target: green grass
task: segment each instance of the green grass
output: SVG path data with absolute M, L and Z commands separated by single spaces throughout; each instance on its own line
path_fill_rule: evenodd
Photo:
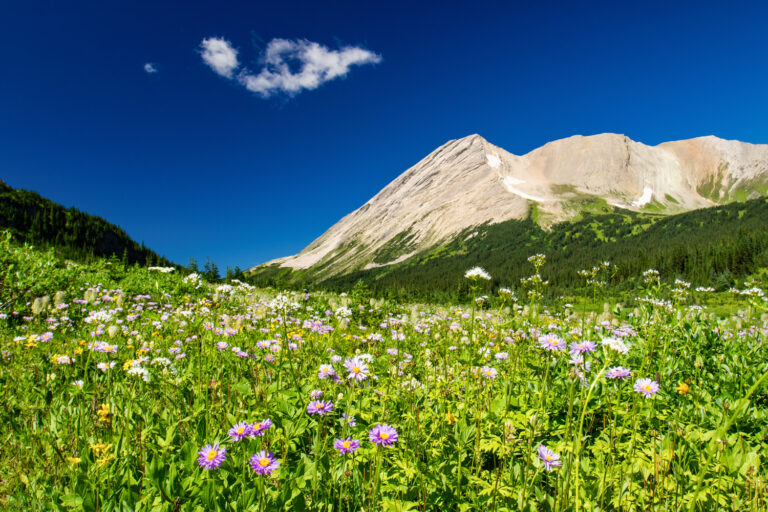
M 340 293 L 279 292 L 232 283 L 227 287 L 179 275 L 101 262 L 71 267 L 49 253 L 16 245 L 5 237 L 0 240 L 0 303 L 4 307 L 0 323 L 0 437 L 0 506 L 3 510 L 274 511 L 333 510 L 644 511 L 732 509 L 759 512 L 768 508 L 765 425 L 768 420 L 768 347 L 759 314 L 768 304 L 759 300 L 750 306 L 743 295 L 715 293 L 706 297 L 718 307 L 750 308 L 751 316 L 715 318 L 689 307 L 697 298 L 696 291 L 675 298 L 671 284 L 647 282 L 631 296 L 662 300 L 603 309 L 600 288 L 541 303 L 517 289 L 521 303 L 515 306 L 495 294 L 478 306 L 473 297 L 491 293 L 488 281 L 472 281 L 469 299 L 462 305 L 419 304 L 382 300 L 361 283 Z M 248 462 L 263 450 L 272 453 L 280 466 L 268 475 L 258 474 Z M 236 423 L 261 424 L 269 418 L 272 427 L 237 441 L 228 432 Z M 573 362 L 565 346 L 594 340 L 597 349 L 584 354 L 586 364 Z M 370 440 L 378 425 L 388 424 L 398 433 L 385 448 Z M 337 438 L 360 441 L 353 456 L 333 448 Z M 212 444 L 224 460 L 211 469 L 201 469 Z M 653 380 L 659 389 L 649 398 L 635 390 L 643 378 Z M 538 451 L 542 445 L 556 453 L 559 464 L 546 466 Z M 628 379 L 609 379 L 608 369 L 621 366 L 632 370 Z M 332 365 L 339 379 L 320 378 L 321 365 Z M 588 314 L 564 315 L 567 300 Z M 328 414 L 312 414 L 320 399 Z

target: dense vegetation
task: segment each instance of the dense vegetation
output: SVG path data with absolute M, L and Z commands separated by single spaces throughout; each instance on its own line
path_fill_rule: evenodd
M 33 192 L 21 189 L 15 189 L 0 180 L 0 229 L 11 231 L 18 240 L 45 247 L 54 247 L 59 256 L 84 262 L 93 258 L 114 256 L 125 263 L 147 265 L 172 265 L 170 261 L 131 239 L 121 228 L 98 217 L 80 211 L 74 208 L 68 209 Z
M 544 230 L 531 219 L 483 226 L 462 233 L 449 243 L 420 253 L 399 264 L 360 271 L 324 279 L 311 270 L 295 271 L 275 266 L 257 269 L 250 282 L 263 285 L 326 288 L 341 291 L 362 280 L 379 294 L 406 299 L 453 301 L 465 300 L 469 292 L 463 273 L 464 269 L 477 265 L 485 266 L 494 278 L 492 287 L 516 287 L 526 274 L 526 258 L 533 253 L 546 253 L 551 264 L 544 269 L 543 279 L 550 281 L 549 295 L 557 296 L 583 292 L 586 286 L 580 271 L 606 260 L 613 263 L 615 271 L 609 280 L 609 293 L 615 296 L 632 296 L 637 285 L 637 277 L 646 269 L 655 267 L 668 282 L 680 278 L 702 286 L 713 286 L 719 290 L 726 290 L 739 280 L 768 268 L 768 200 L 763 198 L 669 216 L 642 214 L 618 209 L 608 213 L 584 213 L 580 220 L 553 225 L 550 230 Z M 399 253 L 386 253 L 390 260 Z
M 757 288 L 739 290 L 740 316 L 720 319 L 695 306 L 696 292 L 685 282 L 669 290 L 653 272 L 645 272 L 635 311 L 612 305 L 603 314 L 578 316 L 561 303 L 540 307 L 544 283 L 535 277 L 521 304 L 514 304 L 511 293 L 500 289 L 499 306 L 489 310 L 487 273 L 475 268 L 464 279 L 477 299 L 457 307 L 417 306 L 372 299 L 361 285 L 345 294 L 278 294 L 236 282 L 211 286 L 199 277 L 105 261 L 75 265 L 1 237 L 0 271 L 6 295 L 35 286 L 28 300 L 0 304 L 0 510 L 197 511 L 585 511 L 733 510 L 759 512 L 767 510 L 768 351 L 764 292 Z M 535 276 L 552 271 L 542 255 L 524 264 Z

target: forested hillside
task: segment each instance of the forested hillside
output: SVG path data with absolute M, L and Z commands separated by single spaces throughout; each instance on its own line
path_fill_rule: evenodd
M 127 263 L 138 263 L 142 265 L 173 265 L 170 261 L 131 239 L 123 229 L 100 218 L 72 208 L 68 209 L 33 192 L 21 189 L 15 189 L 0 180 L 0 229 L 9 229 L 17 240 L 44 247 L 53 246 L 60 257 L 81 260 L 88 260 L 94 257 L 116 257 Z

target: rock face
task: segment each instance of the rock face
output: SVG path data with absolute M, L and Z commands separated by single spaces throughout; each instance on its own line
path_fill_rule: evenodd
M 421 250 L 448 239 L 473 226 L 525 218 L 535 209 L 535 220 L 544 226 L 574 218 L 586 207 L 615 208 L 670 214 L 764 195 L 768 190 L 768 145 L 756 145 L 709 136 L 648 146 L 617 134 L 601 134 L 592 136 L 575 136 L 551 142 L 522 156 L 513 155 L 476 135 L 447 142 L 397 178 L 361 207 L 343 218 L 297 255 L 271 261 L 265 264 L 302 269 L 313 267 L 328 275 L 400 262 Z

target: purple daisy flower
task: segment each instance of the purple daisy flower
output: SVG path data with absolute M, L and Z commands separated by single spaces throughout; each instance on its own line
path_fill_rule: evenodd
M 398 433 L 394 428 L 387 424 L 381 424 L 376 426 L 369 431 L 369 438 L 371 442 L 380 446 L 389 446 L 398 441 Z
M 325 379 L 334 377 L 336 374 L 334 369 L 332 365 L 326 364 L 322 364 L 318 371 L 318 379 Z
M 596 348 L 596 344 L 591 341 L 583 341 L 578 343 L 572 343 L 570 346 L 570 351 L 575 354 L 582 354 L 589 353 L 593 352 Z
M 250 467 L 257 473 L 261 475 L 270 476 L 274 471 L 278 469 L 280 462 L 271 451 L 268 453 L 263 450 L 253 455 L 252 455 L 249 461 Z
M 204 446 L 198 453 L 199 454 L 198 463 L 200 467 L 206 470 L 216 469 L 226 460 L 226 448 L 218 446 L 220 445 L 218 444 L 209 445 Z
M 344 413 L 341 418 L 342 422 L 343 423 L 351 427 L 355 427 L 356 425 L 356 420 L 354 416 L 355 415 L 348 415 Z
M 307 406 L 307 412 L 310 414 L 317 414 L 321 416 L 334 410 L 334 406 L 332 402 L 316 401 L 311 401 Z
M 359 440 L 354 440 L 350 438 L 345 439 L 336 439 L 334 442 L 334 448 L 340 451 L 340 455 L 342 455 L 350 453 L 354 453 L 360 446 Z
M 322 397 L 323 395 L 323 391 L 319 390 L 313 390 L 310 394 L 311 399 L 316 400 Z
M 345 368 L 349 373 L 347 377 L 349 379 L 353 379 L 358 381 L 362 381 L 367 378 L 369 373 L 369 369 L 368 365 L 359 358 L 355 357 L 356 358 L 349 358 L 345 360 L 344 365 Z
M 639 393 L 643 394 L 647 398 L 648 398 L 656 394 L 659 390 L 659 385 L 657 382 L 650 379 L 645 378 L 643 379 L 638 379 L 634 386 L 634 390 Z
M 615 367 L 611 367 L 606 373 L 606 378 L 613 379 L 623 379 L 627 378 L 632 374 L 630 369 L 619 366 Z
M 254 429 L 252 425 L 244 422 L 241 422 L 236 424 L 228 431 L 228 435 L 232 437 L 233 441 L 239 441 L 245 438 L 254 436 Z
M 557 352 L 565 350 L 565 342 L 561 338 L 556 335 L 552 334 L 549 334 L 538 337 L 538 341 L 539 345 L 546 350 Z
M 274 424 L 270 419 L 266 419 L 259 422 L 254 423 L 252 427 L 252 431 L 253 435 L 258 436 L 263 436 L 265 431 L 269 429 Z
M 554 452 L 545 446 L 541 444 L 538 448 L 538 455 L 544 466 L 547 471 L 552 471 L 556 468 L 562 466 L 562 461 L 560 461 L 560 455 Z
M 483 366 L 480 370 L 481 374 L 487 379 L 491 380 L 496 378 L 498 373 L 499 372 L 495 369 L 488 366 Z

